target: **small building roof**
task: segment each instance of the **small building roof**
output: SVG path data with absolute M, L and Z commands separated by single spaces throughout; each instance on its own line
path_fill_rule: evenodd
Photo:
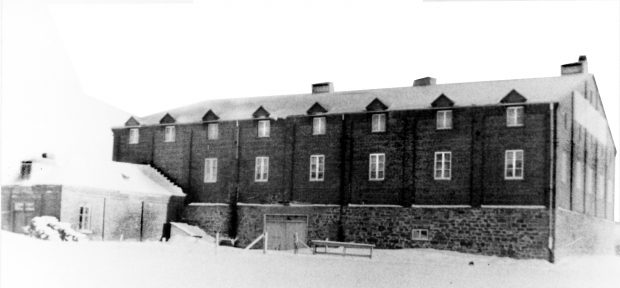
M 31 160 L 30 176 L 25 179 L 18 178 L 8 185 L 32 186 L 37 185 L 58 185 L 76 187 L 86 187 L 114 191 L 123 194 L 135 194 L 147 196 L 185 196 L 181 188 L 174 184 L 152 167 L 148 165 L 108 161 L 104 162 L 95 162 L 85 161 L 77 163 L 61 163 L 49 158 L 39 158 Z
M 211 110 L 219 116 L 221 121 L 252 119 L 253 113 L 260 107 L 270 112 L 270 118 L 284 118 L 290 116 L 304 115 L 317 102 L 326 107 L 330 107 L 326 114 L 335 114 L 365 112 L 367 107 L 374 99 L 378 99 L 388 107 L 388 111 L 432 108 L 432 102 L 443 93 L 454 102 L 454 107 L 493 105 L 501 104 L 500 101 L 514 89 L 527 98 L 527 103 L 544 103 L 553 102 L 570 95 L 573 90 L 583 90 L 583 83 L 593 78 L 592 74 L 574 74 L 554 77 L 460 83 L 364 90 L 308 94 L 209 100 L 135 119 L 143 125 L 158 125 L 160 120 L 168 113 L 175 119 L 177 124 L 190 123 L 199 123 L 207 111 Z

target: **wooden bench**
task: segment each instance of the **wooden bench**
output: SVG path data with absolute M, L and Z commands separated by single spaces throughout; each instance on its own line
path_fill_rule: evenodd
M 367 257 L 372 258 L 372 252 L 375 245 L 373 244 L 369 244 L 349 242 L 343 242 L 324 240 L 311 240 L 310 242 L 313 249 L 313 254 L 328 254 L 356 256 Z M 347 248 L 364 249 L 369 249 L 369 255 L 351 254 L 347 254 L 346 250 Z M 332 252 L 328 252 L 328 248 L 338 248 L 343 246 L 343 252 L 341 253 Z M 324 251 L 317 250 L 317 247 L 325 247 Z

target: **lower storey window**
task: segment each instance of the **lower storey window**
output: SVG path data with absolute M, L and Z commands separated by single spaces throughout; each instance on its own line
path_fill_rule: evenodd
M 79 209 L 79 216 L 78 229 L 81 230 L 90 230 L 91 228 L 91 214 L 90 207 L 85 205 L 81 205 Z
M 370 154 L 369 165 L 369 180 L 376 180 L 374 181 L 384 180 L 385 176 L 385 154 L 383 153 L 373 153 L 375 154 Z
M 523 150 L 507 150 L 505 156 L 505 179 L 523 179 L 524 168 L 523 165 Z
M 264 182 L 268 181 L 269 165 L 269 157 L 266 157 L 262 156 L 260 157 L 256 157 L 255 170 L 255 181 L 258 182 Z

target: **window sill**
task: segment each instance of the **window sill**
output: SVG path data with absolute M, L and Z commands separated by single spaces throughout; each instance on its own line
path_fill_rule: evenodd
M 524 178 L 522 177 L 520 178 L 504 178 L 504 180 L 524 180 Z
M 81 233 L 84 234 L 93 234 L 93 231 L 91 230 L 81 229 L 77 231 Z

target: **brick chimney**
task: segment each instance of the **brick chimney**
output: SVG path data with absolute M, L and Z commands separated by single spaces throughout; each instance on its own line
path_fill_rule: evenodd
M 333 85 L 333 83 L 331 82 L 323 82 L 325 83 L 320 83 L 312 84 L 312 94 L 326 93 L 330 93 L 334 92 Z
M 425 77 L 423 78 L 422 78 L 414 80 L 413 86 L 426 86 L 435 85 L 436 83 L 436 79 L 431 77 Z
M 565 64 L 561 66 L 561 75 L 583 74 L 588 73 L 587 56 L 583 55 L 579 57 L 578 62 L 573 63 Z

